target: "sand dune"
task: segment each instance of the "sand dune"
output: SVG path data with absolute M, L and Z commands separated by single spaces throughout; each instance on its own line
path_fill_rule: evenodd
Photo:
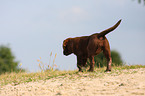
M 145 96 L 145 68 L 139 68 L 141 69 L 137 69 L 123 70 L 118 75 L 117 71 L 116 73 L 103 73 L 99 76 L 93 77 L 89 77 L 88 74 L 80 73 L 78 74 L 81 75 L 85 75 L 81 77 L 73 75 L 69 76 L 62 76 L 55 78 L 50 79 L 46 81 L 31 82 L 14 86 L 10 84 L 3 86 L 0 89 L 0 96 L 60 96 L 58 95 L 65 96 Z

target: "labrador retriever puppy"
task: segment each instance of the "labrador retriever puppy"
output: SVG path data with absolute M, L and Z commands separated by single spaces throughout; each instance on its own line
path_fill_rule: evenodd
M 98 54 L 102 51 L 105 56 L 107 60 L 107 67 L 106 72 L 111 71 L 111 67 L 112 61 L 110 49 L 109 43 L 106 37 L 104 36 L 107 34 L 117 28 L 121 22 L 121 20 L 119 20 L 115 25 L 99 33 L 96 33 L 89 36 L 85 36 L 72 38 L 68 38 L 63 41 L 63 54 L 67 56 L 73 53 L 77 56 L 77 66 L 80 72 L 81 70 L 82 72 L 82 67 L 86 65 L 88 57 L 90 61 L 90 67 L 89 71 L 94 71 L 94 56 Z

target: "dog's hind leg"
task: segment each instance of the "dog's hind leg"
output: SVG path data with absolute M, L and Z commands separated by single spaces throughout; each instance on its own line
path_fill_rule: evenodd
M 107 59 L 107 67 L 106 72 L 111 71 L 112 58 L 110 57 L 108 58 Z
M 103 51 L 104 54 L 107 60 L 107 67 L 106 72 L 111 71 L 111 67 L 112 61 L 111 55 L 110 48 L 105 48 Z

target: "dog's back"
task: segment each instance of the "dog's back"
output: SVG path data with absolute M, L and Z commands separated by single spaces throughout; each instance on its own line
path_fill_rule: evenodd
M 76 46 L 73 46 L 74 54 L 76 55 L 80 55 L 87 56 L 87 48 L 90 36 L 81 36 L 83 37 L 79 37 L 73 38 L 73 44 Z

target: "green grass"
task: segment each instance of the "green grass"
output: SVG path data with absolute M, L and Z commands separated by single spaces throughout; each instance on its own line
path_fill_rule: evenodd
M 22 72 L 16 73 L 9 73 L 1 74 L 0 77 L 0 86 L 4 86 L 5 85 L 10 84 L 14 86 L 22 83 L 35 82 L 35 81 L 44 80 L 42 81 L 48 80 L 52 78 L 68 78 L 73 80 L 74 79 L 78 79 L 82 77 L 84 78 L 88 77 L 90 78 L 103 77 L 105 73 L 106 74 L 108 75 L 109 74 L 104 72 L 106 68 L 106 67 L 102 68 L 96 68 L 94 72 L 86 72 L 88 71 L 82 72 L 78 72 L 77 70 L 71 71 L 56 71 L 50 70 L 34 73 L 26 73 Z M 141 68 L 145 68 L 145 65 L 135 65 L 125 66 L 127 65 L 123 66 L 113 67 L 112 68 L 111 74 L 110 72 L 109 75 L 114 74 L 118 75 L 122 73 L 124 69 L 125 70 L 126 70 Z M 127 70 L 126 72 L 126 74 L 130 74 Z M 137 73 L 133 71 L 132 73 Z

